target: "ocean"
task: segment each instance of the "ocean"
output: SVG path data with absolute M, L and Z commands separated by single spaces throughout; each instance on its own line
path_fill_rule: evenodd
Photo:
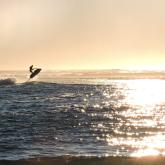
M 0 72 L 0 160 L 17 160 L 49 157 L 49 158 L 66 156 L 83 157 L 94 157 L 98 158 L 107 157 L 136 157 L 158 155 L 165 155 L 165 80 L 157 78 L 151 79 L 123 79 L 118 78 L 114 79 L 101 77 L 102 78 L 90 77 L 65 77 L 61 72 L 60 76 L 53 72 L 48 72 L 42 73 L 34 80 L 28 81 L 28 74 L 25 72 Z

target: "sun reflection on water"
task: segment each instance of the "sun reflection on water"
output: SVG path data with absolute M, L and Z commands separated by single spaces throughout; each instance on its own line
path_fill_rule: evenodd
M 129 155 L 139 157 L 143 156 L 158 155 L 165 155 L 165 116 L 165 84 L 163 80 L 144 80 L 118 80 L 111 82 L 105 82 L 105 84 L 111 83 L 115 85 L 116 81 L 118 85 L 113 93 L 106 89 L 102 92 L 104 97 L 105 97 L 104 101 L 104 105 L 108 107 L 108 106 L 112 105 L 115 110 L 112 114 L 104 114 L 104 117 L 108 117 L 110 122 L 109 127 L 113 126 L 113 134 L 104 131 L 104 136 L 103 140 L 107 142 L 107 143 L 110 148 L 116 146 L 122 150 L 124 147 L 125 152 L 129 152 Z M 104 122 L 97 125 L 97 129 L 109 129 L 104 126 Z M 97 102 L 97 109 L 100 105 Z
M 164 102 L 165 94 L 164 90 L 165 88 L 164 81 L 160 80 L 132 80 L 128 85 L 130 90 L 127 91 L 126 96 L 126 101 L 131 105 L 139 105 L 146 106 L 146 105 L 154 107 L 156 104 L 160 104 L 160 103 Z

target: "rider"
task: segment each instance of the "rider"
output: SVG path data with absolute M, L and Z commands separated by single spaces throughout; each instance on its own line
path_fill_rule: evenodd
M 34 69 L 32 64 L 29 68 L 29 70 L 32 74 L 33 72 L 33 71 L 35 68 Z
M 33 71 L 41 68 L 34 68 L 32 64 L 29 68 L 29 70 L 32 74 L 33 73 L 35 72 Z

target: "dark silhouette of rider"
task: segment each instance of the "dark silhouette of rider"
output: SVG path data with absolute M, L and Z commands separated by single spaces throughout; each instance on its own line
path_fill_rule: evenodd
M 29 68 L 29 70 L 32 74 L 34 69 L 33 66 L 32 64 Z

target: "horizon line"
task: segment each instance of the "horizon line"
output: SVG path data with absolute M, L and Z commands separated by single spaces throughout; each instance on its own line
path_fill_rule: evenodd
M 56 72 L 64 71 L 65 72 L 73 71 L 74 73 L 74 71 L 76 72 L 83 71 L 81 72 L 85 71 L 83 72 L 88 71 L 121 71 L 136 72 L 165 72 L 165 69 L 114 69 L 116 68 L 112 69 L 48 69 L 40 68 L 42 69 L 42 72 L 52 71 L 53 73 L 53 71 Z M 22 71 L 28 71 L 28 68 L 27 70 L 23 69 L 0 69 L 0 72 L 12 72 L 19 71 L 17 72 Z

